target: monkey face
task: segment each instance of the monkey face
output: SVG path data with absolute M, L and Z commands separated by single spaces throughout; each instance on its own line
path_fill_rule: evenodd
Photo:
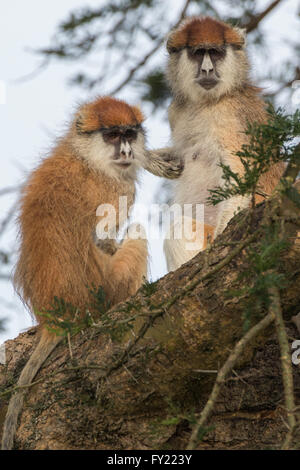
M 167 76 L 173 92 L 180 102 L 189 100 L 196 101 L 206 100 L 210 101 L 219 99 L 223 95 L 229 93 L 235 88 L 242 86 L 247 76 L 248 66 L 245 48 L 245 31 L 210 17 L 204 16 L 185 18 L 169 35 L 166 46 L 169 54 L 169 60 Z
M 113 163 L 123 169 L 129 168 L 132 164 L 135 158 L 134 152 L 132 146 L 137 140 L 138 136 L 138 130 L 137 126 L 131 126 L 117 127 L 118 126 L 106 129 L 101 130 L 104 142 L 113 147 L 114 151 L 111 157 Z
M 179 51 L 171 53 L 167 72 L 168 80 L 174 94 L 196 102 L 205 99 L 211 100 L 220 98 L 223 95 L 242 85 L 247 76 L 248 66 L 246 55 L 244 50 L 236 48 L 230 45 L 217 46 L 200 45 L 192 48 L 186 47 Z
M 77 131 L 74 140 L 77 153 L 88 162 L 89 166 L 101 171 L 114 178 L 131 180 L 135 178 L 137 169 L 144 166 L 146 157 L 144 131 L 140 125 L 124 125 L 120 126 L 103 127 L 96 131 L 88 132 Z
M 226 47 L 225 46 L 221 47 L 208 47 L 192 48 L 188 48 L 188 56 L 191 61 L 196 63 L 197 67 L 197 71 L 195 79 L 198 84 L 206 90 L 210 90 L 215 87 L 218 83 L 220 79 L 220 74 L 218 71 L 218 67 L 225 58 L 226 54 Z

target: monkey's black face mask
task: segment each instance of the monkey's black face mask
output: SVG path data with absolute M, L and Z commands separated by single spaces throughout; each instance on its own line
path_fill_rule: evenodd
M 217 69 L 218 64 L 225 59 L 226 53 L 226 47 L 200 47 L 198 48 L 188 48 L 188 56 L 192 61 L 197 63 L 197 69 L 196 82 L 205 89 L 209 90 L 213 88 L 217 85 L 220 80 L 220 76 Z
M 103 139 L 107 143 L 113 145 L 115 149 L 113 157 L 112 156 L 113 163 L 123 168 L 128 168 L 133 162 L 134 158 L 134 154 L 132 148 L 132 144 L 137 140 L 139 128 L 136 126 L 121 126 L 101 130 Z

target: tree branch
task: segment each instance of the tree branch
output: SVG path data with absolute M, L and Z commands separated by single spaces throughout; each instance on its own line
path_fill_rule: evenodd
M 151 57 L 156 53 L 163 43 L 165 39 L 164 37 L 160 39 L 159 40 L 155 46 L 130 70 L 127 76 L 111 93 L 113 95 L 120 91 L 123 87 L 129 83 L 129 82 L 140 68 L 140 67 L 144 66 Z M 174 26 L 176 28 L 180 23 L 185 16 L 186 13 L 190 3 L 191 3 L 191 0 L 186 0 L 178 20 Z
M 0 190 L 0 197 L 4 195 L 19 191 L 20 190 L 20 186 L 13 186 L 15 187 L 11 187 L 5 188 Z
M 17 208 L 17 203 L 14 203 L 8 212 L 6 216 L 2 221 L 0 225 L 0 237 L 2 236 L 5 231 L 5 230 L 10 222 L 14 216 Z
M 269 309 L 270 315 L 275 318 L 275 323 L 280 350 L 282 373 L 282 377 L 284 388 L 285 404 L 289 429 L 285 440 L 282 447 L 283 450 L 288 450 L 291 442 L 296 424 L 296 420 L 294 412 L 296 407 L 294 395 L 293 376 L 291 364 L 290 350 L 287 333 L 283 319 L 279 291 L 275 286 L 269 289 L 271 303 Z
M 270 211 L 265 202 L 256 207 L 253 225 L 246 240 L 240 213 L 232 220 L 215 245 L 195 258 L 175 272 L 170 273 L 147 290 L 142 288 L 134 297 L 105 314 L 103 325 L 85 331 L 72 338 L 73 361 L 66 346 L 61 344 L 38 374 L 35 387 L 31 387 L 28 395 L 26 413 L 22 414 L 16 442 L 17 448 L 59 448 L 78 449 L 149 448 L 161 448 L 171 437 L 180 434 L 180 427 L 160 424 L 165 419 L 174 419 L 174 403 L 178 408 L 177 416 L 182 417 L 193 410 L 203 409 L 212 388 L 212 373 L 228 360 L 228 350 L 236 351 L 239 346 L 243 352 L 238 364 L 239 368 L 252 362 L 254 348 L 264 351 L 263 346 L 273 333 L 271 329 L 251 343 L 244 344 L 251 333 L 238 346 L 235 341 L 243 335 L 242 303 L 227 293 L 235 287 L 240 274 L 247 268 L 247 242 L 255 250 L 260 238 L 259 227 L 265 212 Z M 300 275 L 298 267 L 300 254 L 292 243 L 280 261 L 282 273 L 289 273 L 291 281 L 283 293 L 282 304 L 288 320 L 299 303 L 299 291 L 293 287 L 299 283 Z M 2 393 L 14 386 L 10 378 L 18 375 L 16 366 L 30 354 L 38 337 L 32 338 L 29 332 L 7 344 L 7 365 L 2 371 Z M 236 402 L 233 394 L 220 405 L 232 410 L 249 410 L 249 393 L 239 394 Z M 271 368 L 260 372 L 272 377 L 271 386 L 278 392 L 276 360 L 269 363 Z M 258 402 L 251 395 L 251 406 L 260 408 L 273 403 L 257 392 Z M 250 431 L 242 440 L 247 447 L 250 434 L 257 435 L 256 420 L 248 421 Z M 185 426 L 180 448 L 185 448 L 188 440 Z M 298 226 L 293 220 L 288 227 L 291 235 L 297 230 Z M 214 418 L 223 420 L 223 412 L 215 409 Z M 124 328 L 124 321 L 132 318 L 131 328 Z M 159 423 L 153 442 L 153 422 Z M 227 245 L 227 241 L 237 243 L 233 250 Z M 235 420 L 235 432 L 243 427 Z M 280 416 L 277 430 L 282 431 Z M 244 278 L 239 283 L 239 287 L 247 282 Z M 113 321 L 110 329 L 106 319 Z M 119 333 L 118 322 L 123 322 Z M 270 316 L 262 320 L 268 323 Z M 227 391 L 225 383 L 221 391 Z M 31 419 L 40 415 L 43 419 Z M 274 439 L 269 445 L 275 445 Z
M 246 333 L 243 338 L 239 340 L 234 349 L 218 373 L 214 386 L 210 395 L 197 423 L 194 428 L 186 450 L 194 450 L 198 443 L 198 436 L 201 429 L 204 425 L 212 410 L 218 397 L 222 384 L 224 383 L 227 376 L 232 370 L 248 343 L 274 321 L 274 315 L 270 313 L 266 316 Z
M 264 10 L 259 14 L 253 17 L 248 23 L 243 26 L 247 29 L 247 33 L 251 32 L 256 29 L 261 21 L 278 5 L 282 0 L 275 0 Z

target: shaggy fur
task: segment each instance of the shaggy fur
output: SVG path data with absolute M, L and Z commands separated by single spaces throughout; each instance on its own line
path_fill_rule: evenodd
M 99 204 L 110 204 L 114 206 L 119 221 L 119 196 L 128 196 L 128 210 L 134 201 L 135 190 L 134 185 L 135 169 L 144 159 L 143 135 L 137 145 L 133 168 L 108 170 L 113 163 L 106 154 L 112 152 L 110 145 L 104 143 L 100 133 L 96 136 L 92 136 L 93 143 L 91 147 L 90 135 L 79 136 L 77 126 L 78 114 L 67 135 L 59 143 L 52 153 L 32 174 L 24 189 L 21 202 L 20 229 L 21 240 L 19 258 L 16 268 L 14 280 L 17 290 L 32 312 L 37 314 L 51 308 L 55 296 L 61 298 L 84 311 L 90 305 L 93 298 L 88 288 L 102 286 L 106 295 L 106 300 L 112 304 L 122 301 L 137 291 L 147 273 L 147 241 L 143 239 L 126 239 L 112 256 L 99 249 L 95 244 L 93 238 L 97 222 L 96 211 Z M 106 97 L 97 99 L 94 103 L 83 106 L 79 111 L 83 128 L 88 129 L 98 126 L 135 125 L 141 122 L 141 114 L 121 101 Z M 30 383 L 45 360 L 61 339 L 48 333 L 44 325 L 44 316 L 39 318 L 42 329 L 42 335 L 39 345 L 22 372 L 17 385 L 22 386 Z M 22 408 L 24 397 L 24 391 L 20 390 L 11 398 L 5 422 L 2 443 L 2 449 L 12 449 L 18 416 Z M 121 224 L 126 220 L 128 214 L 124 214 Z
M 31 309 L 41 310 L 49 308 L 54 296 L 61 297 L 79 307 L 84 307 L 89 301 L 88 285 L 103 285 L 110 301 L 115 302 L 125 298 L 137 289 L 142 277 L 137 276 L 137 267 L 140 263 L 139 250 L 132 254 L 132 260 L 128 265 L 122 264 L 122 249 L 112 258 L 97 249 L 91 236 L 97 224 L 96 211 L 99 204 L 112 204 L 116 209 L 118 221 L 118 210 L 119 196 L 127 195 L 129 207 L 134 201 L 134 183 L 123 182 L 108 177 L 103 173 L 92 171 L 83 161 L 73 154 L 68 142 L 62 142 L 52 155 L 33 173 L 25 188 L 22 199 L 20 220 L 21 242 L 20 255 L 15 274 L 15 286 Z M 144 242 L 138 240 L 128 242 L 141 249 L 144 256 Z M 125 277 L 125 288 L 116 284 L 115 276 L 120 278 Z M 129 292 L 127 278 L 132 278 L 132 285 Z M 145 274 L 145 259 L 142 265 L 142 274 Z M 121 262 L 122 270 L 115 264 Z
M 172 131 L 173 147 L 169 154 L 184 160 L 184 170 L 181 176 L 174 184 L 174 193 L 171 203 L 186 204 L 204 204 L 204 223 L 214 227 L 214 237 L 221 233 L 236 212 L 249 206 L 249 197 L 236 197 L 215 206 L 208 205 L 206 199 L 210 194 L 208 190 L 223 184 L 220 162 L 230 166 L 234 172 L 243 173 L 243 166 L 235 153 L 248 141 L 244 132 L 248 122 L 265 122 L 267 118 L 264 103 L 260 96 L 260 90 L 251 84 L 249 78 L 249 65 L 245 49 L 243 31 L 210 18 L 199 17 L 184 20 L 178 28 L 170 34 L 167 46 L 170 53 L 167 76 L 173 95 L 173 100 L 169 109 L 169 119 Z M 213 88 L 207 90 L 200 86 L 196 78 L 199 66 L 197 62 L 190 59 L 187 48 L 192 47 L 196 48 L 207 47 L 211 45 L 223 45 L 226 49 L 225 57 L 216 64 L 219 81 Z M 169 269 L 175 269 L 196 254 L 192 251 L 180 252 L 185 250 L 185 240 L 180 243 L 176 240 L 166 239 L 164 246 Z M 273 165 L 269 172 L 261 177 L 258 189 L 269 195 L 279 180 L 284 170 L 284 164 Z M 257 195 L 256 202 L 260 202 L 263 197 Z M 164 154 L 167 149 L 163 149 Z
M 169 35 L 167 43 L 167 48 L 169 53 L 176 52 L 187 47 L 196 47 L 200 45 L 211 45 L 220 46 L 230 44 L 239 47 L 244 44 L 244 37 L 243 30 L 229 26 L 225 23 L 209 17 L 193 17 L 185 20 L 173 31 Z
M 99 130 L 101 128 L 107 128 L 117 126 L 135 126 L 139 125 L 144 121 L 144 117 L 139 108 L 133 106 L 129 106 L 126 102 L 108 97 L 101 97 L 95 101 L 86 104 L 82 106 L 76 117 L 77 130 L 79 131 L 88 133 Z
M 174 237 L 174 233 L 176 229 L 173 223 L 170 227 L 170 232 L 165 240 L 165 249 L 167 266 L 170 271 L 176 270 L 178 266 L 184 264 L 196 255 L 200 251 L 205 250 L 208 244 L 208 240 L 212 241 L 214 236 L 214 227 L 207 224 L 200 224 L 200 231 L 199 228 L 199 221 L 194 220 L 193 218 L 192 223 L 188 222 L 183 232 L 182 237 L 178 238 Z M 167 249 L 169 243 L 172 247 L 172 251 Z M 191 232 L 188 231 L 189 225 L 191 225 Z

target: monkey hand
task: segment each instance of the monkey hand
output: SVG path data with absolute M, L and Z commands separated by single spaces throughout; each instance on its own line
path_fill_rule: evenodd
M 115 254 L 119 247 L 119 244 L 113 239 L 98 239 L 96 243 L 97 247 L 107 254 L 112 256 L 113 255 Z
M 174 179 L 178 178 L 181 174 L 184 168 L 184 164 L 182 159 L 178 157 L 173 153 L 171 148 L 167 148 L 154 151 L 146 151 L 146 162 L 144 168 L 151 173 L 157 176 L 164 177 L 168 179 Z

